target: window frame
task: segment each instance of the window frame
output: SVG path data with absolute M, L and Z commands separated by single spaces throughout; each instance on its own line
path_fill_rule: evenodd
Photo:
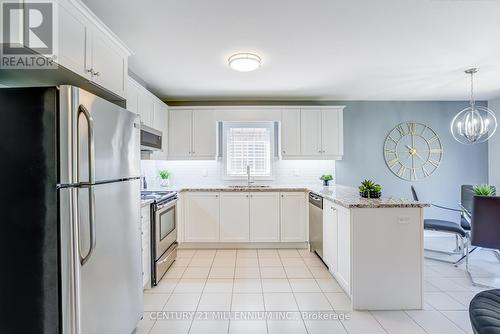
M 224 121 L 222 124 L 222 152 L 223 174 L 224 172 L 223 179 L 226 180 L 247 180 L 247 175 L 240 176 L 232 175 L 228 175 L 227 166 L 227 161 L 228 157 L 227 150 L 227 136 L 229 128 L 268 128 L 270 131 L 270 176 L 263 176 L 251 175 L 251 180 L 271 181 L 275 179 L 275 163 L 276 159 L 275 152 L 276 143 L 275 124 L 271 121 L 250 121 L 246 122 Z

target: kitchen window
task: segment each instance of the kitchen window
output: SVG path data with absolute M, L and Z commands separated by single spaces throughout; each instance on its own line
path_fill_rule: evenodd
M 273 122 L 249 122 L 247 123 L 223 122 L 223 156 L 225 177 L 229 179 L 238 179 L 247 177 L 247 166 L 250 166 L 251 177 L 255 179 L 272 179 L 273 175 L 274 146 L 275 142 L 275 127 Z

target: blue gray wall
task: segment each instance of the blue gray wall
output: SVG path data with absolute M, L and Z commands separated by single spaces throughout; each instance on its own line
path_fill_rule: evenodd
M 372 179 L 382 185 L 384 195 L 392 195 L 400 197 L 411 198 L 410 185 L 414 185 L 421 199 L 433 203 L 450 206 L 456 206 L 460 199 L 460 184 L 467 184 L 488 183 L 488 144 L 470 145 L 462 145 L 455 141 L 451 135 L 449 127 L 452 119 L 456 113 L 467 106 L 468 102 L 423 102 L 363 101 L 361 102 L 342 102 L 346 107 L 344 111 L 344 156 L 342 161 L 336 162 L 336 176 L 338 184 L 356 186 L 365 178 Z M 383 145 L 388 132 L 399 123 L 411 120 L 416 121 L 430 126 L 440 137 L 444 150 L 443 158 L 440 166 L 437 171 L 425 180 L 414 182 L 405 181 L 400 179 L 391 172 L 386 165 L 383 155 Z M 456 216 L 436 209 L 430 209 L 425 211 L 427 217 L 451 218 Z
M 497 128 L 497 130 L 493 137 L 489 140 L 488 144 L 489 154 L 489 183 L 496 186 L 500 190 L 500 128 Z M 496 98 L 496 99 L 488 101 L 488 107 L 495 111 L 498 118 L 500 110 L 500 98 Z M 500 120 L 500 118 L 497 119 Z

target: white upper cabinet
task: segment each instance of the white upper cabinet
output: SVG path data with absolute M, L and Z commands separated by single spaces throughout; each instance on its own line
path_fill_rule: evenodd
M 286 109 L 281 111 L 281 156 L 286 157 L 300 156 L 301 146 L 300 148 L 301 131 L 300 127 L 301 123 L 301 116 L 300 109 Z
M 282 109 L 281 116 L 281 155 L 283 159 L 325 159 L 338 160 L 342 158 L 343 152 L 343 106 L 336 107 L 330 106 L 318 108 L 311 107 L 291 108 Z
M 139 107 L 138 112 L 141 118 L 141 123 L 147 126 L 152 128 L 156 128 L 154 125 L 154 108 L 155 98 L 145 88 L 140 91 L 138 103 Z
M 280 242 L 280 213 L 279 209 L 280 205 L 279 198 L 279 193 L 275 192 L 250 192 L 250 241 L 255 242 Z
M 91 60 L 90 49 L 88 45 L 90 34 L 88 31 L 88 24 L 85 20 L 84 16 L 80 15 L 69 3 L 64 2 L 58 7 L 59 25 L 59 63 L 79 75 L 88 79 L 91 79 Z
M 91 82 L 120 97 L 126 97 L 128 62 L 128 56 L 132 53 L 81 1 L 59 1 L 58 13 L 59 21 L 59 55 L 57 60 L 59 64 Z
M 206 109 L 198 109 L 194 110 L 188 109 L 179 109 L 171 108 L 169 111 L 169 153 L 168 158 L 173 160 L 177 159 L 182 160 L 195 159 L 214 160 L 216 155 L 216 122 L 214 116 L 214 110 Z
M 281 231 L 281 241 L 286 242 L 302 242 L 307 241 L 307 234 L 306 229 L 307 229 L 306 206 L 306 195 L 302 192 L 282 192 L 280 201 L 281 215 L 280 227 Z
M 168 155 L 168 106 L 163 102 L 158 100 L 154 104 L 154 111 L 153 115 L 154 123 L 154 127 L 162 132 L 162 151 L 154 151 L 151 158 L 154 160 L 166 160 Z
M 168 150 L 168 155 L 170 159 L 187 159 L 191 158 L 192 136 L 191 130 L 192 126 L 192 115 L 190 110 L 170 110 L 169 113 Z
M 140 97 L 142 87 L 134 81 L 133 80 L 129 78 L 128 81 L 127 87 L 126 108 L 130 111 L 140 115 L 139 108 L 139 95 Z
M 322 126 L 321 130 L 322 138 L 322 154 L 329 156 L 336 157 L 340 158 L 343 154 L 343 114 L 342 110 L 324 109 L 321 113 L 322 118 L 321 122 Z
M 245 192 L 226 192 L 221 193 L 220 202 L 220 242 L 248 242 L 250 239 L 249 235 L 250 231 L 249 210 L 249 193 Z
M 125 96 L 128 65 L 127 59 L 115 44 L 109 42 L 109 38 L 98 31 L 94 29 L 92 32 L 91 42 L 92 40 L 92 59 L 91 72 L 93 81 L 103 87 L 121 96 Z
M 321 110 L 301 110 L 301 154 L 307 156 L 322 156 L 321 133 Z
M 193 135 L 192 144 L 192 155 L 201 158 L 215 159 L 216 153 L 216 124 L 213 110 L 193 110 L 192 115 L 193 119 L 192 124 L 192 131 Z
M 166 160 L 168 151 L 168 106 L 157 97 L 147 90 L 133 79 L 128 76 L 127 85 L 127 109 L 135 113 L 139 114 L 141 120 L 141 124 L 153 128 L 162 132 L 162 147 L 161 151 L 155 151 L 150 154 L 149 159 L 154 160 Z
M 294 107 L 270 107 L 261 109 L 244 105 L 234 109 L 226 107 L 200 107 L 177 107 L 169 108 L 169 152 L 168 159 L 175 160 L 214 160 L 217 153 L 217 121 L 245 122 L 254 121 L 280 121 L 280 144 L 279 151 L 282 159 L 308 160 L 341 160 L 343 153 L 343 106 L 330 106 L 312 107 L 308 106 Z M 180 116 L 180 112 L 185 114 Z

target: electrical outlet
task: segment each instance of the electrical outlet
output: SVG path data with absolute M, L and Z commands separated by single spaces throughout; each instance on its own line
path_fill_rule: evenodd
M 409 217 L 399 216 L 398 217 L 398 223 L 401 224 L 406 224 L 410 223 L 410 219 Z

